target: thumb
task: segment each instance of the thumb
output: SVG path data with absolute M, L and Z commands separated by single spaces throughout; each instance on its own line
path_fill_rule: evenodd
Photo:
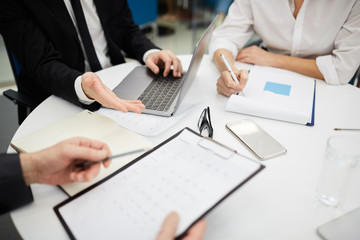
M 162 227 L 156 239 L 159 240 L 170 240 L 174 239 L 174 238 L 179 220 L 179 215 L 175 212 L 171 212 L 165 219 L 163 223 Z

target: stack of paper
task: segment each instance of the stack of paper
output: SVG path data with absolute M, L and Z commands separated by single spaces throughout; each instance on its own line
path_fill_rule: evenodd
M 307 125 L 314 126 L 314 113 L 315 93 L 316 81 L 312 78 L 300 74 L 285 70 L 276 68 L 255 66 L 250 72 L 248 82 L 243 92 L 245 95 L 232 95 L 229 100 L 226 106 L 226 110 L 250 115 L 285 121 Z

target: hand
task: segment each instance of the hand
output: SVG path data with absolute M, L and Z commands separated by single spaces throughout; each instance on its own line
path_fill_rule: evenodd
M 156 74 L 158 74 L 160 70 L 159 67 L 164 67 L 164 69 L 163 76 L 166 77 L 170 71 L 171 70 L 171 66 L 173 66 L 173 76 L 176 77 L 181 77 L 182 73 L 182 66 L 180 60 L 170 51 L 165 50 L 161 50 L 161 51 L 154 52 L 147 56 L 145 63 L 149 68 L 150 70 Z
M 235 94 L 243 90 L 247 82 L 248 78 L 248 71 L 246 70 L 242 70 L 238 71 L 234 71 L 234 73 L 238 80 L 240 84 L 237 84 L 233 79 L 229 71 L 223 71 L 217 81 L 217 89 L 218 93 L 219 93 L 228 97 L 229 97 L 233 94 Z
M 156 239 L 159 240 L 171 240 L 175 238 L 175 235 L 177 227 L 179 220 L 179 215 L 175 212 L 171 212 L 165 219 L 163 223 L 162 228 L 159 233 Z M 183 239 L 184 240 L 198 240 L 202 239 L 206 228 L 206 224 L 204 219 L 203 219 L 198 222 L 192 227 L 190 229 L 187 234 Z
M 106 144 L 98 141 L 78 137 L 63 141 L 53 146 L 37 152 L 31 153 L 20 153 L 20 161 L 25 181 L 27 185 L 34 183 L 39 183 L 57 185 L 74 181 L 79 182 L 88 181 L 94 178 L 100 172 L 100 164 L 94 164 L 84 169 L 75 168 L 75 165 L 84 161 L 100 161 L 111 155 L 110 150 Z M 110 161 L 103 162 L 104 167 L 109 167 Z
M 143 105 L 140 100 L 124 100 L 117 97 L 115 93 L 105 86 L 97 74 L 90 72 L 86 72 L 88 73 L 83 74 L 81 78 L 81 82 L 82 88 L 87 97 L 95 100 L 101 104 L 105 107 L 119 110 L 123 112 L 132 111 L 137 113 L 141 113 L 141 112 L 145 107 L 144 103 Z
M 236 56 L 236 61 L 253 64 L 265 66 L 273 66 L 273 62 L 275 59 L 275 54 L 264 50 L 261 48 L 257 46 L 250 46 L 239 51 L 237 57 Z

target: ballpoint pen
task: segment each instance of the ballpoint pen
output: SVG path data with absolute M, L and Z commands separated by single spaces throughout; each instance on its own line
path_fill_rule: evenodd
M 238 84 L 240 84 L 230 65 L 226 58 L 223 54 L 220 54 L 221 57 L 226 67 L 230 73 L 230 74 L 235 82 Z M 241 90 L 242 95 L 244 95 L 245 96 L 243 92 Z
M 348 131 L 360 131 L 360 128 L 334 128 L 335 131 L 343 131 L 341 130 Z
M 77 168 L 82 168 L 87 167 L 94 164 L 101 163 L 105 161 L 113 159 L 124 156 L 134 154 L 139 152 L 146 151 L 146 149 L 139 149 L 135 150 L 127 152 L 114 155 L 108 157 L 102 160 L 98 161 L 87 161 L 77 164 L 76 165 Z

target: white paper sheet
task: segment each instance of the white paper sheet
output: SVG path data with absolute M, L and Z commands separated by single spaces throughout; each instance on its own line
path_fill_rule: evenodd
M 194 104 L 186 103 L 182 103 L 179 107 L 174 116 L 168 117 L 164 117 L 146 114 L 139 114 L 131 112 L 125 113 L 116 110 L 104 108 L 100 108 L 96 113 L 106 116 L 112 119 L 116 122 L 121 126 L 126 128 L 139 134 L 147 136 L 155 136 L 165 131 L 178 122 L 186 115 L 198 105 L 198 103 Z
M 181 217 L 177 231 L 177 235 L 185 231 L 190 225 L 210 208 L 262 167 L 259 163 L 233 153 L 226 159 L 210 149 L 202 147 L 199 143 L 203 139 L 185 129 L 180 135 L 100 185 L 60 207 L 59 212 L 76 239 L 155 239 L 165 217 L 172 211 L 177 211 Z

